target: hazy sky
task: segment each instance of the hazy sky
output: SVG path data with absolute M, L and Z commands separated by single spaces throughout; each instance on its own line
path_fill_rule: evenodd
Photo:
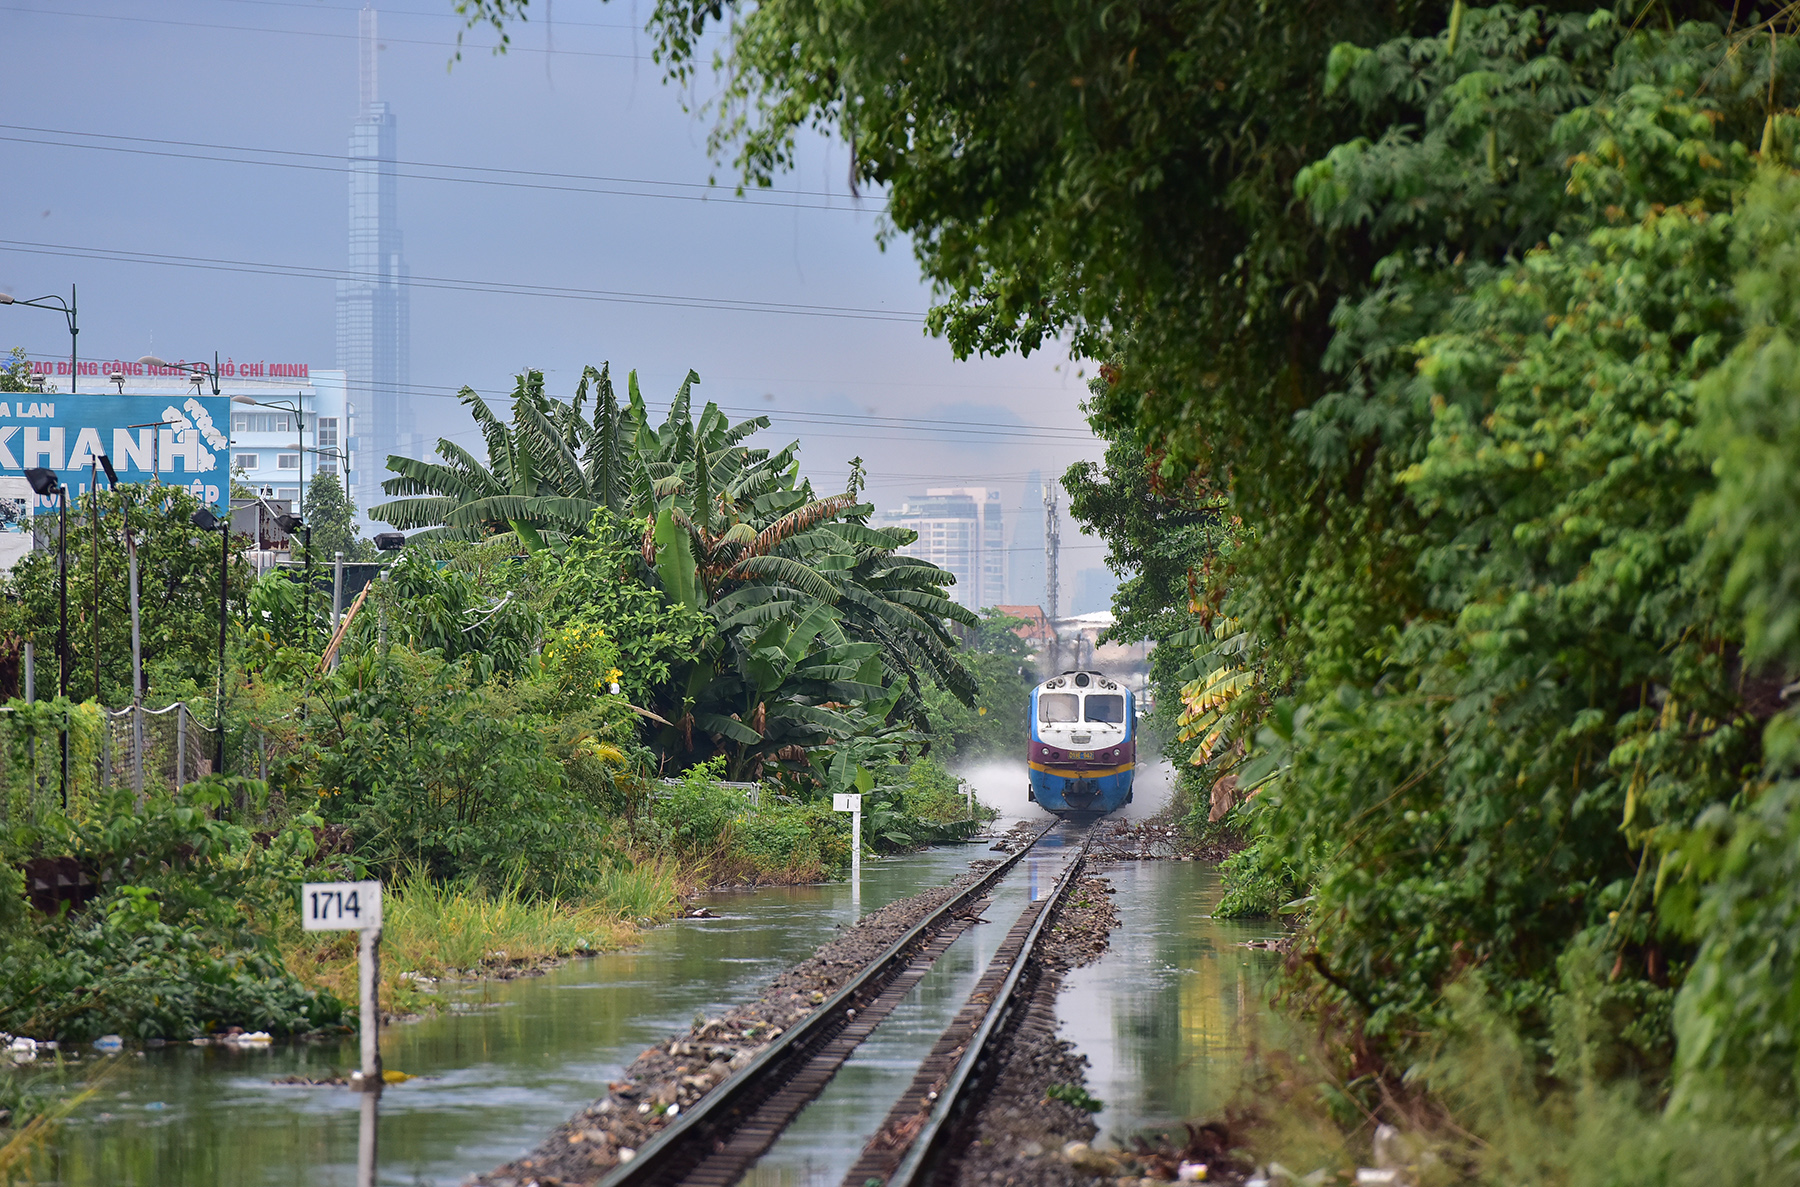
M 920 326 L 929 295 L 907 246 L 876 247 L 879 199 L 850 199 L 843 150 L 812 142 L 780 191 L 736 199 L 729 186 L 708 190 L 707 119 L 683 110 L 684 95 L 665 85 L 640 26 L 648 4 L 541 1 L 504 58 L 490 54 L 491 34 L 472 34 L 462 62 L 449 66 L 459 23 L 446 0 L 399 0 L 380 6 L 380 92 L 398 118 L 400 219 L 412 276 L 412 379 L 421 430 L 477 444 L 453 393 L 464 384 L 498 394 L 524 366 L 543 368 L 557 394 L 568 396 L 584 364 L 610 360 L 617 376 L 634 367 L 653 405 L 665 401 L 690 366 L 703 377 L 696 394 L 737 412 L 770 413 L 778 440 L 801 439 L 803 468 L 821 488 L 838 488 L 853 454 L 866 459 L 873 499 L 884 508 L 929 485 L 1001 485 L 1010 516 L 1028 470 L 1056 476 L 1073 460 L 1101 456 L 1078 411 L 1084 384 L 1062 351 L 960 363 Z M 0 139 L 6 162 L 0 193 L 0 289 L 23 299 L 79 285 L 83 359 L 223 356 L 335 366 L 333 270 L 346 266 L 347 185 L 341 161 L 357 101 L 355 0 L 11 0 L 0 7 Z M 67 357 L 67 331 L 53 313 L 0 307 L 0 350 L 20 343 L 36 357 Z M 1102 548 L 1064 524 L 1064 607 L 1079 569 L 1101 565 Z M 745 301 L 811 307 L 801 314 L 716 307 Z M 519 285 L 557 288 L 563 297 L 491 291 Z

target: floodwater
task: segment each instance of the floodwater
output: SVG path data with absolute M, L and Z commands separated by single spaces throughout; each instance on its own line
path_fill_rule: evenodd
M 1026 903 L 1046 898 L 1077 848 L 1053 834 L 1023 859 L 993 891 L 980 923 L 963 932 L 873 1034 L 858 1046 L 818 1098 L 809 1104 L 742 1181 L 747 1187 L 836 1187 L 855 1162 L 869 1136 L 910 1084 L 920 1065 L 968 998 Z
M 1095 1117 L 1102 1138 L 1122 1146 L 1138 1131 L 1165 1131 L 1185 1120 L 1214 1116 L 1232 1099 L 1241 1081 L 1246 1054 L 1268 1014 L 1268 986 L 1280 958 L 1272 951 L 1244 947 L 1245 942 L 1278 938 L 1283 932 L 1274 921 L 1230 921 L 1211 918 L 1222 894 L 1217 869 L 1199 862 L 1143 861 L 1110 864 L 1097 870 L 1113 883 L 1121 921 L 1100 961 L 1067 974 L 1057 1008 L 1060 1034 L 1089 1059 L 1087 1092 L 1105 1105 Z
M 384 1067 L 422 1078 L 388 1088 L 380 1100 L 381 1184 L 454 1184 L 521 1154 L 605 1088 L 644 1048 L 744 999 L 855 918 L 850 886 L 839 883 L 716 895 L 704 900 L 721 918 L 677 921 L 646 933 L 637 947 L 563 965 L 545 976 L 459 986 L 448 1012 L 383 1030 Z M 343 1089 L 277 1086 L 276 1077 L 344 1074 L 358 1066 L 357 1039 L 337 1043 L 278 1045 L 271 1049 L 171 1046 L 127 1057 L 99 1094 L 74 1115 L 34 1167 L 37 1182 L 72 1187 L 217 1187 L 347 1187 L 355 1182 L 359 1095 Z M 989 853 L 979 844 L 865 862 L 861 900 L 865 912 L 947 881 Z
M 682 920 L 646 933 L 636 948 L 569 963 L 544 976 L 453 987 L 450 1009 L 435 1017 L 387 1028 L 381 1039 L 385 1066 L 420 1078 L 387 1089 L 380 1100 L 380 1184 L 454 1185 L 519 1155 L 599 1093 L 646 1047 L 751 996 L 776 973 L 810 953 L 858 914 L 850 886 L 841 883 L 710 896 L 717 920 Z M 1110 866 L 1123 922 L 1101 962 L 1068 975 L 1059 1009 L 1063 1032 L 1090 1060 L 1089 1091 L 1107 1106 L 1097 1117 L 1104 1135 L 1117 1137 L 1215 1111 L 1232 1093 L 1255 1018 L 1262 1013 L 1272 954 L 1238 946 L 1277 933 L 1271 926 L 1213 921 L 1218 875 L 1199 863 L 1145 862 Z M 249 1050 L 174 1045 L 129 1056 L 43 1151 L 32 1171 L 40 1184 L 122 1187 L 348 1187 L 355 1182 L 359 1095 L 343 1089 L 277 1086 L 276 1077 L 345 1074 L 357 1065 L 356 1038 Z M 968 929 L 750 1175 L 754 1187 L 806 1187 L 837 1182 L 971 989 L 1025 900 L 1046 894 L 1063 867 L 1060 854 L 1029 856 L 996 893 L 985 923 Z M 990 853 L 980 844 L 865 862 L 860 904 L 864 912 L 945 882 Z M 1008 819 L 1043 818 L 1025 799 L 1022 763 L 976 771 L 977 792 Z M 1130 814 L 1152 813 L 1167 791 L 1150 768 Z

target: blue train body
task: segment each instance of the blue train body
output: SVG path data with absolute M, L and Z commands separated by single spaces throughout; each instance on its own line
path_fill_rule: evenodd
M 1131 802 L 1136 762 L 1135 699 L 1131 691 L 1096 671 L 1065 672 L 1040 684 L 1031 693 L 1029 723 L 1030 740 L 1028 761 L 1031 799 L 1049 811 L 1063 815 L 1100 816 Z

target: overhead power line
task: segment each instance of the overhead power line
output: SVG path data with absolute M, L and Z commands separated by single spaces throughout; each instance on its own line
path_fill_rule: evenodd
M 12 12 L 33 15 L 113 21 L 292 37 L 307 37 L 340 40 L 356 40 L 360 34 L 307 30 L 278 29 L 134 16 L 80 12 L 57 8 L 45 9 L 0 5 L 0 12 Z M 513 43 L 508 46 L 509 51 L 637 61 L 651 61 L 648 55 L 632 53 L 617 53 L 524 46 Z M 486 45 L 460 45 L 454 41 L 438 41 L 385 37 L 380 39 L 383 44 L 397 44 L 444 48 L 453 50 L 494 48 Z
M 220 0 L 220 2 L 255 5 L 261 7 L 297 8 L 313 12 L 325 11 L 355 13 L 360 9 L 360 5 L 340 5 L 299 0 Z M 591 28 L 617 30 L 641 31 L 642 27 L 634 24 L 618 22 L 596 22 L 570 21 L 559 18 L 543 22 L 547 28 Z M 429 11 L 393 8 L 384 4 L 380 10 L 381 17 L 401 16 L 456 21 L 460 26 L 464 19 L 454 13 L 441 10 Z M 522 24 L 527 18 L 522 14 L 518 19 Z
M 759 189 L 744 196 L 704 183 L 463 165 L 443 162 L 393 161 L 397 178 L 544 191 L 798 209 L 814 209 L 861 213 L 873 208 L 812 202 L 779 201 L 753 195 L 770 194 L 797 197 L 854 199 L 824 191 Z M 345 155 L 2 124 L 0 130 L 31 135 L 0 135 L 2 142 L 184 160 L 192 160 L 344 175 L 349 160 Z M 612 188 L 619 186 L 643 186 L 690 192 L 666 192 Z M 252 157 L 220 155 L 228 153 L 294 158 L 285 160 L 259 160 Z M 416 170 L 454 171 L 450 173 L 425 173 Z M 70 137 L 78 140 L 57 140 L 44 137 Z M 122 143 L 87 143 L 82 141 L 116 141 Z M 886 200 L 878 197 L 871 201 L 884 204 Z M 465 173 L 485 176 L 457 176 Z
M 770 416 L 772 423 L 767 431 L 781 436 L 788 426 L 864 429 L 861 434 L 845 437 L 835 434 L 807 433 L 813 439 L 863 439 L 901 432 L 941 438 L 948 435 L 982 438 L 987 443 L 1063 444 L 1084 445 L 1098 440 L 1086 430 L 1055 426 L 918 417 L 890 417 L 867 414 L 766 408 L 719 404 L 720 411 L 739 417 Z M 373 393 L 442 400 L 458 399 L 461 389 L 440 385 L 412 384 L 370 384 L 362 389 Z M 491 403 L 502 404 L 513 395 L 509 389 L 477 390 L 477 394 Z M 29 357 L 59 362 L 61 356 L 28 352 Z M 665 402 L 648 401 L 653 416 L 667 407 Z M 277 380 L 257 380 L 258 384 L 281 383 Z M 707 403 L 702 395 L 696 402 Z
M 415 288 L 607 303 L 919 324 L 925 316 L 922 312 L 846 306 L 831 306 L 554 286 L 415 275 L 402 278 L 384 278 L 345 269 L 131 251 L 98 247 L 0 239 L 0 249 L 30 254 L 210 271 L 324 280 L 397 284 Z

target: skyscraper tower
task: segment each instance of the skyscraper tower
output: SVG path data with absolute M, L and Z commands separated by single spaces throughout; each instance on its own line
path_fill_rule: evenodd
M 1027 476 L 1023 492 L 1013 524 L 1008 557 L 1007 601 L 1012 604 L 1026 606 L 1041 604 L 1045 591 L 1044 516 L 1040 513 L 1045 498 L 1041 472 L 1033 469 Z
M 337 284 L 337 359 L 347 378 L 348 397 L 354 411 L 355 460 L 352 497 L 363 510 L 384 499 L 380 489 L 389 454 L 419 454 L 410 403 L 410 309 L 396 199 L 396 122 L 388 104 L 378 98 L 376 11 L 366 5 L 359 14 L 359 110 L 349 139 L 349 278 Z

